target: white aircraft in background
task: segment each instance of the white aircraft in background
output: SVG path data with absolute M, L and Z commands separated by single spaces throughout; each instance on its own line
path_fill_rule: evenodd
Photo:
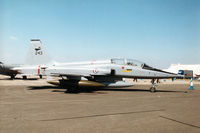
M 179 74 L 183 71 L 192 71 L 193 73 L 192 77 L 193 76 L 194 77 L 198 77 L 196 78 L 200 77 L 200 64 L 187 64 L 189 65 L 183 64 L 172 64 L 169 68 L 164 70 L 165 71 L 173 73 L 178 73 L 176 74 L 180 73 Z
M 32 39 L 31 42 L 30 48 L 28 54 L 27 53 L 27 58 L 25 64 L 16 65 L 12 64 L 5 64 L 1 62 L 0 63 L 0 74 L 10 76 L 11 79 L 14 79 L 16 75 L 20 75 L 24 78 L 22 79 L 27 79 L 27 76 L 40 76 L 38 77 L 42 78 L 43 73 L 41 73 L 41 69 L 45 69 L 44 65 L 45 66 L 47 66 L 54 63 L 50 61 L 52 61 L 51 59 L 46 52 L 43 47 L 40 40 L 38 39 Z
M 154 79 L 171 78 L 176 78 L 182 77 L 184 76 L 164 71 L 159 69 L 153 68 L 149 66 L 144 63 L 131 59 L 119 59 L 115 58 L 107 60 L 99 61 L 82 62 L 68 63 L 58 63 L 52 60 L 45 51 L 40 40 L 38 39 L 32 39 L 27 61 L 25 65 L 17 66 L 7 66 L 3 64 L 0 65 L 0 72 L 3 74 L 10 75 L 12 79 L 16 74 L 20 74 L 24 77 L 31 75 L 36 75 L 43 76 L 41 75 L 61 77 L 63 78 L 61 80 L 51 81 L 47 81 L 52 84 L 57 85 L 68 86 L 67 91 L 71 92 L 75 92 L 81 87 L 125 87 L 132 86 L 132 84 L 122 81 L 123 78 L 133 78 L 152 79 L 153 86 L 150 89 L 151 92 L 155 92 L 156 88 L 155 89 Z

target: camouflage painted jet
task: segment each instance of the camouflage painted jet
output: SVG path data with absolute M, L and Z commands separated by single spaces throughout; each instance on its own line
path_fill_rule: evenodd
M 18 66 L 20 67 L 8 67 L 8 70 L 12 71 L 14 75 L 17 74 L 22 74 L 23 76 L 32 75 L 41 75 L 61 77 L 63 78 L 59 80 L 51 80 L 47 82 L 52 84 L 57 85 L 67 86 L 67 91 L 72 92 L 76 91 L 81 87 L 126 87 L 134 85 L 132 83 L 123 82 L 123 78 L 131 78 L 148 79 L 152 79 L 153 86 L 150 89 L 151 92 L 155 92 L 156 88 L 154 83 L 155 79 L 178 78 L 183 76 L 177 74 L 171 73 L 158 69 L 151 67 L 146 64 L 136 60 L 128 59 L 119 59 L 115 58 L 107 60 L 99 61 L 84 62 L 64 63 L 58 63 L 51 60 L 45 51 L 40 40 L 36 39 L 31 40 L 31 47 L 30 49 L 27 64 L 29 65 Z M 5 65 L 1 65 L 2 69 Z

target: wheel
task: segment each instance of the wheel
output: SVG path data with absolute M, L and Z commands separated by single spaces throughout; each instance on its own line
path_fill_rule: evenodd
M 42 79 L 42 75 L 39 75 L 40 79 Z
M 15 77 L 15 75 L 11 75 L 10 78 L 12 81 Z
M 23 79 L 26 80 L 27 78 L 27 76 L 23 76 Z
M 156 93 L 156 88 L 155 87 L 151 87 L 150 90 L 150 92 L 154 93 L 155 91 Z

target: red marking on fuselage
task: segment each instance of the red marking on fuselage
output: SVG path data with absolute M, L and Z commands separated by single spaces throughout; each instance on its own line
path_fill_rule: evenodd
M 94 73 L 96 74 L 97 72 L 98 74 L 98 70 L 96 69 L 94 69 L 93 72 Z
M 40 75 L 40 66 L 38 66 L 38 75 Z
M 96 60 L 93 60 L 91 63 L 92 66 Z
M 122 66 L 122 70 L 123 69 L 126 67 Z

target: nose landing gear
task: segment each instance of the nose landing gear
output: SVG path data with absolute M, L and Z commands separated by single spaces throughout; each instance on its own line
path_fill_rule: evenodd
M 156 84 L 155 79 L 152 79 L 152 84 L 154 85 L 150 88 L 150 92 L 155 93 L 156 91 Z

